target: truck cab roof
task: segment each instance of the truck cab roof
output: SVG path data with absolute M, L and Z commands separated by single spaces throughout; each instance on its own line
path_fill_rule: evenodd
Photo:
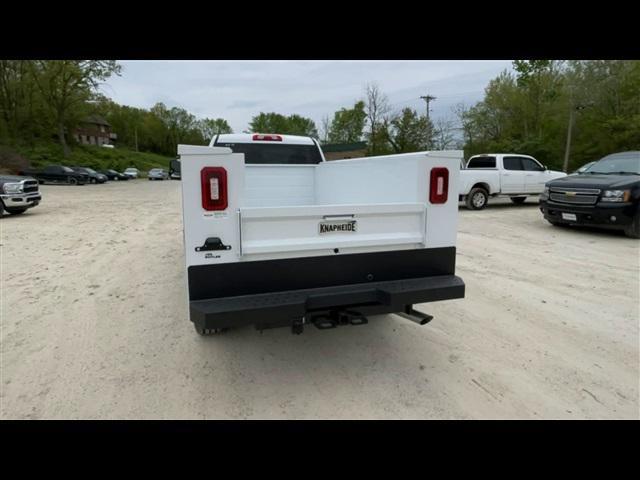
M 325 161 L 323 153 L 318 142 L 313 137 L 292 135 L 272 134 L 252 133 L 248 134 L 221 134 L 214 137 L 209 146 L 214 147 L 228 147 L 235 153 L 243 153 L 246 164 L 280 164 L 297 165 L 304 164 L 308 165 L 321 163 Z
M 212 138 L 209 146 L 214 146 L 221 143 L 245 143 L 249 144 L 254 143 L 273 143 L 291 145 L 314 145 L 315 143 L 311 137 L 303 136 L 289 135 L 252 133 L 246 134 L 220 134 Z
M 515 153 L 483 153 L 481 154 L 474 155 L 470 158 L 476 157 L 495 156 L 513 156 L 531 158 L 535 158 L 530 155 Z

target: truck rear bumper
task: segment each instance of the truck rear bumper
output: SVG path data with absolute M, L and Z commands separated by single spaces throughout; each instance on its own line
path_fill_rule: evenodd
M 190 301 L 190 315 L 197 328 L 216 329 L 255 324 L 257 328 L 267 328 L 275 326 L 289 326 L 296 322 L 308 323 L 313 322 L 313 318 L 334 311 L 356 310 L 363 315 L 372 315 L 405 311 L 406 307 L 413 304 L 460 298 L 464 298 L 465 286 L 461 278 L 453 275 L 439 276 L 380 282 L 277 292 L 271 293 Z
M 313 317 L 327 314 L 335 316 L 336 312 L 354 311 L 363 316 L 389 313 L 406 312 L 411 304 L 459 298 L 464 298 L 464 282 L 455 275 L 456 247 L 440 247 L 353 254 L 346 254 L 189 266 L 187 270 L 190 316 L 197 329 L 218 329 L 253 324 L 261 329 L 276 326 L 286 326 L 313 321 Z

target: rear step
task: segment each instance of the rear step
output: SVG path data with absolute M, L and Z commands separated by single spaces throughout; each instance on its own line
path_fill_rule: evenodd
M 288 326 L 295 326 L 296 333 L 302 330 L 304 323 L 312 323 L 321 329 L 347 324 L 358 325 L 368 323 L 365 314 L 394 313 L 422 325 L 431 320 L 431 316 L 413 310 L 412 304 L 464 297 L 464 283 L 460 278 L 453 275 L 438 276 L 337 286 L 232 297 L 227 297 L 190 301 L 191 320 L 203 328 L 226 328 L 254 324 L 266 329 L 271 325 L 281 325 L 289 319 Z M 300 319 L 296 323 L 290 319 Z

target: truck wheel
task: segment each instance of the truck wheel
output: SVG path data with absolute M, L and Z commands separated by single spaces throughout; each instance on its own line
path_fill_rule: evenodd
M 76 185 L 78 184 L 78 180 L 74 177 L 68 177 L 68 184 L 72 185 Z
M 486 207 L 488 200 L 488 193 L 485 189 L 480 187 L 472 188 L 466 198 L 466 205 L 468 209 L 475 210 L 480 210 Z
M 525 203 L 526 199 L 526 197 L 510 197 L 510 200 L 515 204 L 521 204 Z
M 96 184 L 97 182 L 98 181 L 94 178 L 91 178 L 90 181 L 91 184 Z
M 223 333 L 227 331 L 229 329 L 210 329 L 202 328 L 197 325 L 194 322 L 194 327 L 197 333 L 201 336 L 207 336 L 218 335 Z
M 636 239 L 640 238 L 640 206 L 636 213 L 632 222 L 629 226 L 625 227 L 625 235 L 631 238 L 636 238 Z
M 0 217 L 4 216 L 5 208 L 4 210 L 4 205 L 1 199 L 0 201 Z

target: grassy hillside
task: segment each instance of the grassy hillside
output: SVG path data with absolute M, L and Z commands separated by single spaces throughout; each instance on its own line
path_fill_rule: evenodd
M 70 166 L 78 166 L 89 167 L 97 170 L 104 169 L 114 169 L 120 172 L 129 167 L 135 167 L 144 172 L 155 167 L 168 168 L 171 158 L 151 153 L 137 152 L 116 147 L 112 149 L 95 146 L 78 145 L 73 147 L 69 158 L 64 158 L 62 147 L 52 142 L 31 147 L 16 147 L 12 149 L 29 162 L 32 168 L 40 168 L 52 164 L 60 164 Z

